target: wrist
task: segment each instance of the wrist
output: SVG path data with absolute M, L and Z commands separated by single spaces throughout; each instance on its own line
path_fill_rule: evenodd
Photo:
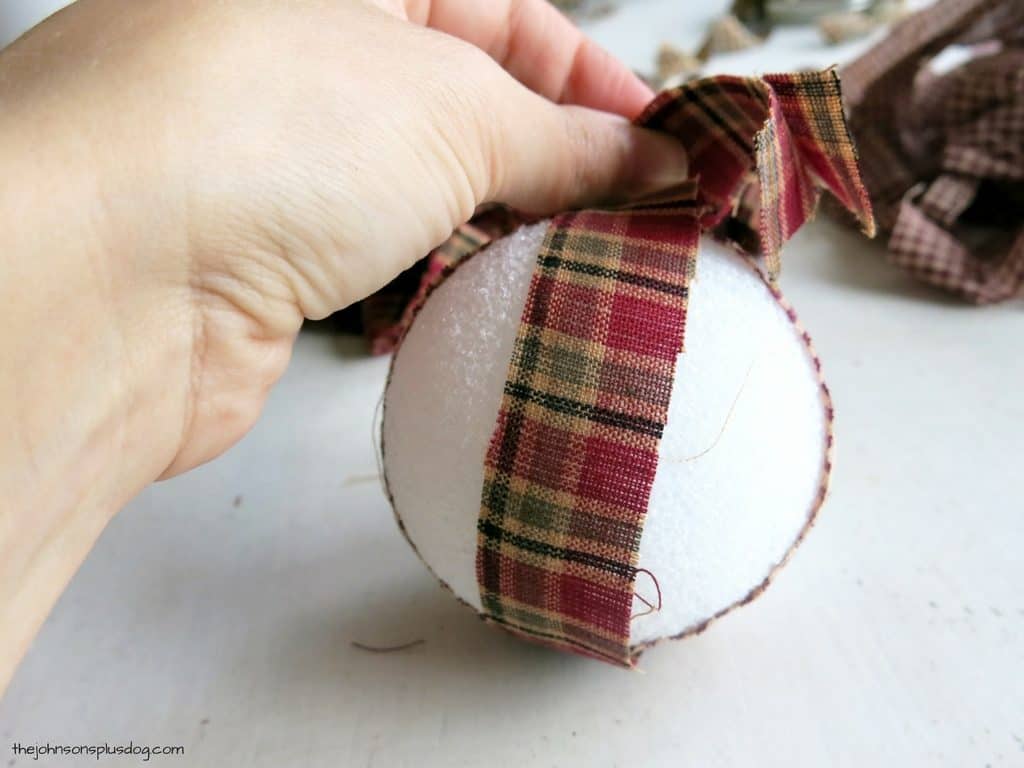
M 0 492 L 4 500 L 0 516 L 0 669 L 0 689 L 41 622 L 113 514 L 166 468 L 178 450 L 186 405 L 191 347 L 191 315 L 177 262 L 162 260 L 145 236 L 144 226 L 131 214 L 130 169 L 105 162 L 102 147 L 88 136 L 67 134 L 43 105 L 27 104 L 0 92 L 4 115 L 0 117 L 0 255 L 0 306 L 4 306 L 4 323 L 0 330 L 0 416 L 12 437 L 0 444 Z M 114 173 L 99 174 L 99 167 L 114 168 Z

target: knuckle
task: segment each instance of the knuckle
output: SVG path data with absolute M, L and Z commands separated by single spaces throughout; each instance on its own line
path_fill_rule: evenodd
M 472 46 L 460 43 L 446 47 L 445 65 L 431 84 L 430 96 L 436 124 L 457 155 L 464 169 L 477 202 L 483 201 L 500 180 L 503 173 L 500 148 L 503 140 L 504 122 L 501 117 L 503 106 L 499 94 L 503 87 L 501 69 L 487 54 Z

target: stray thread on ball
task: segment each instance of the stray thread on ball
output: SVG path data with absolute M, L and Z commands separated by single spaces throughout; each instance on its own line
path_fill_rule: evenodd
M 636 574 L 643 573 L 648 575 L 654 584 L 657 594 L 657 606 L 655 606 L 638 592 L 634 592 L 634 596 L 647 606 L 648 610 L 639 613 L 631 616 L 631 621 L 637 618 L 661 611 L 662 607 L 662 594 L 658 580 L 651 571 L 645 568 L 635 568 Z
M 739 400 L 748 383 L 751 372 L 756 362 L 756 358 L 748 368 L 740 387 L 735 396 L 729 409 L 725 420 L 715 439 L 710 446 L 695 455 L 681 459 L 670 459 L 671 461 L 682 462 L 691 462 L 703 457 L 716 447 L 721 440 L 732 418 Z

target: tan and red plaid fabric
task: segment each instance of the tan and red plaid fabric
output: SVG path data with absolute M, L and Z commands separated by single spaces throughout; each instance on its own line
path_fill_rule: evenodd
M 630 212 L 592 211 L 563 214 L 553 220 L 538 259 L 509 369 L 501 411 L 486 461 L 479 530 L 477 569 L 483 610 L 489 619 L 542 639 L 570 646 L 579 652 L 620 663 L 627 657 L 634 566 L 672 386 L 675 361 L 682 347 L 687 292 L 696 257 L 700 227 L 691 205 Z
M 933 6 L 901 22 L 883 41 L 842 71 L 851 128 L 861 151 L 861 168 L 882 229 L 887 235 L 891 260 L 917 278 L 977 303 L 991 303 L 1024 293 L 1024 2 L 1020 0 L 941 0 Z M 941 75 L 930 67 L 934 57 L 955 43 L 967 51 L 968 60 Z
M 640 124 L 675 135 L 689 149 L 692 173 L 700 180 L 700 201 L 708 205 L 701 224 L 750 252 L 764 254 L 769 277 L 778 276 L 781 245 L 812 216 L 822 188 L 829 190 L 841 205 L 854 214 L 869 235 L 875 234 L 871 206 L 860 179 L 856 151 L 843 116 L 839 77 L 831 70 L 791 75 L 766 75 L 763 79 L 720 76 L 699 80 L 659 95 L 639 118 Z
M 673 134 L 687 147 L 697 181 L 677 197 L 628 210 L 572 212 L 553 218 L 540 251 L 516 339 L 496 427 L 486 459 L 478 531 L 477 573 L 484 617 L 530 638 L 627 667 L 635 662 L 629 639 L 637 556 L 679 353 L 683 348 L 687 299 L 702 228 L 711 227 L 740 242 L 758 241 L 774 274 L 781 245 L 812 214 L 822 188 L 829 189 L 872 230 L 870 206 L 860 184 L 854 149 L 844 123 L 837 77 L 829 71 L 753 79 L 718 77 L 691 83 L 660 95 L 640 118 L 641 124 Z

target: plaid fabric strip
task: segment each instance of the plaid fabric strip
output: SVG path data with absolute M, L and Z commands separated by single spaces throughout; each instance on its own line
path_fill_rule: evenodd
M 659 96 L 639 122 L 673 134 L 687 146 L 698 181 L 673 190 L 675 196 L 627 210 L 570 212 L 553 218 L 538 256 L 508 371 L 499 416 L 487 455 L 478 526 L 477 574 L 484 617 L 530 638 L 625 666 L 635 662 L 629 639 L 638 550 L 679 354 L 683 348 L 687 301 L 702 227 L 745 228 L 773 260 L 784 242 L 812 213 L 821 187 L 829 188 L 871 228 L 870 208 L 860 183 L 853 148 L 845 129 L 835 74 L 828 72 L 755 79 L 721 77 L 689 84 Z
M 485 613 L 492 620 L 538 639 L 567 645 L 580 652 L 617 663 L 629 663 L 629 623 L 640 534 L 658 458 L 657 449 L 667 411 L 676 358 L 681 350 L 688 284 L 694 268 L 700 227 L 691 206 L 629 212 L 595 211 L 565 214 L 554 219 L 540 252 L 509 369 L 501 412 L 487 458 L 479 524 L 478 579 Z
M 813 215 L 822 188 L 829 190 L 844 207 L 854 213 L 869 236 L 875 232 L 870 203 L 860 179 L 856 151 L 844 119 L 839 79 L 833 69 L 820 72 L 767 75 L 762 79 L 721 76 L 699 81 L 663 93 L 649 106 L 639 120 L 642 125 L 673 134 L 689 149 L 693 174 L 700 179 L 701 200 L 710 207 L 702 223 L 747 250 L 763 252 L 769 276 L 776 277 L 779 267 L 778 255 L 784 242 Z
M 889 37 L 843 70 L 851 127 L 860 147 L 864 177 L 883 230 L 888 234 L 891 260 L 917 278 L 977 303 L 989 303 L 1024 294 L 1024 140 L 1024 4 L 1018 0 L 943 0 L 896 25 Z M 929 62 L 952 44 L 973 46 L 974 54 L 967 61 L 940 75 L 931 70 Z

